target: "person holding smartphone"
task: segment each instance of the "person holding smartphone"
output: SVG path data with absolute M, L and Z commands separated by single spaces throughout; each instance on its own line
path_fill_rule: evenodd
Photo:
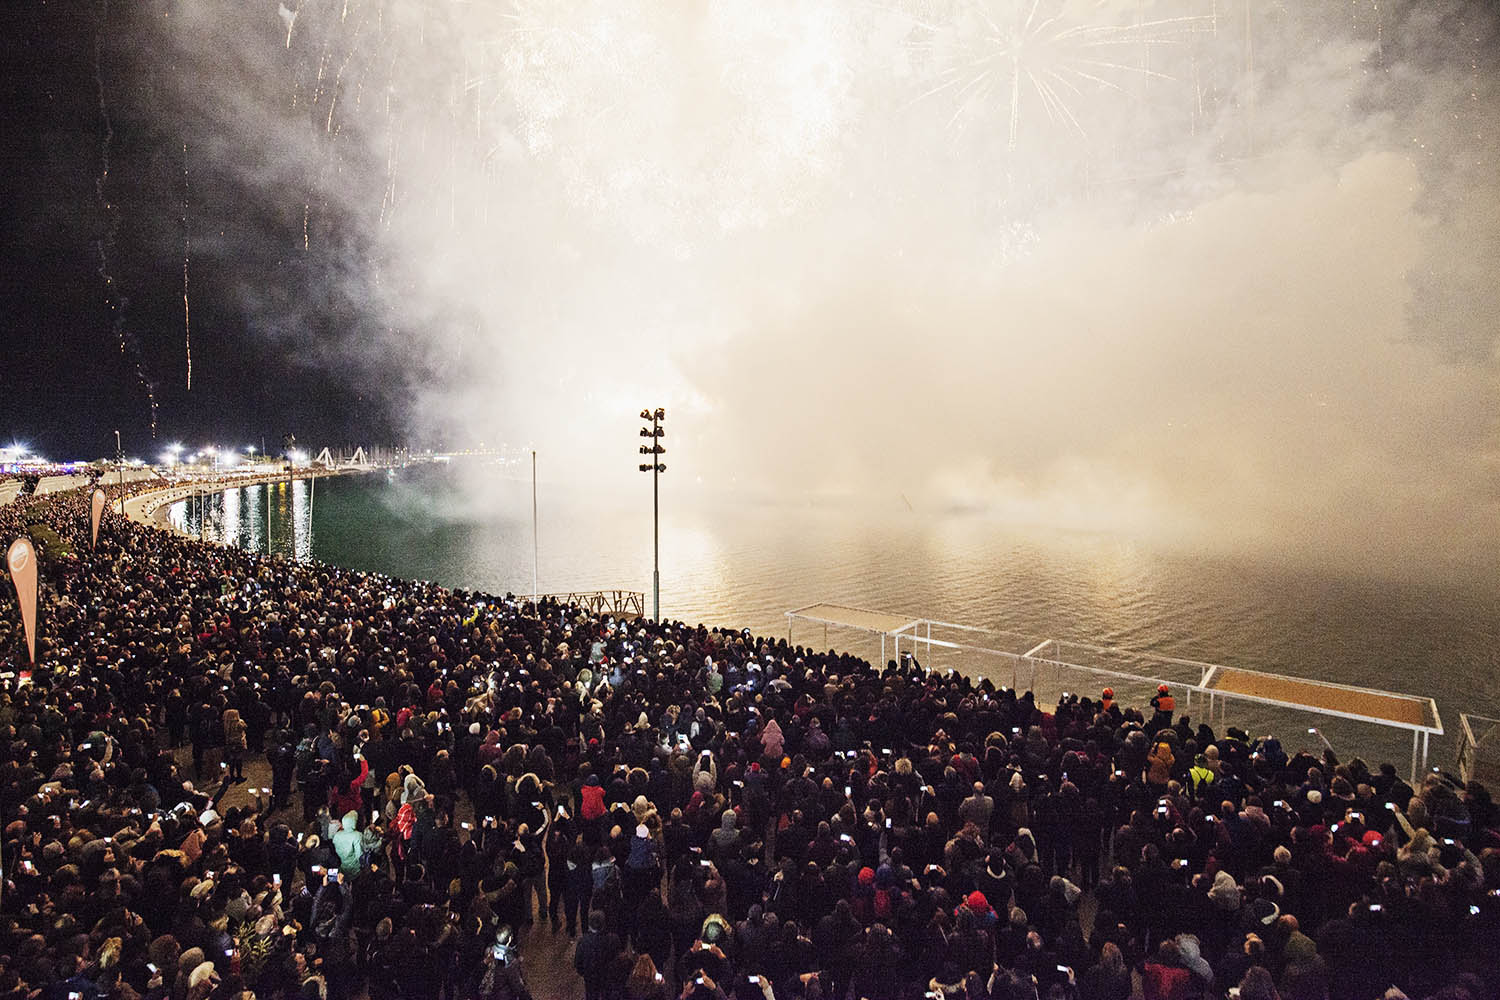
M 503 924 L 497 931 L 494 941 L 484 954 L 470 995 L 485 1000 L 531 1000 L 532 996 L 523 976 L 521 958 L 511 927 Z

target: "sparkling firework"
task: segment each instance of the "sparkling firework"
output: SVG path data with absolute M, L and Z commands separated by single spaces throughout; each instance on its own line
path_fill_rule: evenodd
M 1151 66 L 1152 47 L 1179 45 L 1193 34 L 1214 31 L 1214 16 L 1201 15 L 1095 24 L 1075 23 L 1060 0 L 963 0 L 948 17 L 916 20 L 915 46 L 931 71 L 931 84 L 916 102 L 942 97 L 955 104 L 947 125 L 956 128 L 1001 108 L 1007 124 L 1007 147 L 1014 152 L 1021 141 L 1027 107 L 1039 107 L 1049 123 L 1081 139 L 1089 136 L 1086 116 L 1074 102 L 1090 93 L 1101 91 L 1124 92 L 1128 80 L 1174 79 Z
M 94 69 L 98 109 L 101 121 L 100 172 L 96 180 L 96 195 L 105 220 L 103 229 L 96 245 L 99 264 L 97 272 L 104 284 L 105 300 L 110 313 L 113 338 L 122 356 L 129 358 L 140 386 L 148 400 L 151 432 L 154 439 L 157 426 L 157 404 L 152 383 L 147 377 L 137 345 L 131 343 L 126 331 L 125 318 L 129 300 L 119 290 L 109 259 L 119 227 L 119 211 L 108 195 L 111 147 L 114 134 L 106 96 L 103 71 L 103 47 L 109 19 L 109 0 L 100 0 L 94 50 Z

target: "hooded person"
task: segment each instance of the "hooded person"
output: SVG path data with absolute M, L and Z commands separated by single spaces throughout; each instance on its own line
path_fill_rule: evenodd
M 1230 874 L 1222 869 L 1215 873 L 1213 884 L 1207 894 L 1210 901 L 1214 906 L 1224 911 L 1231 912 L 1237 911 L 1241 904 L 1241 889 Z
M 1175 941 L 1181 962 L 1203 986 L 1211 986 L 1214 980 L 1214 973 L 1208 962 L 1202 956 L 1202 948 L 1198 938 L 1191 934 L 1184 933 L 1177 936 Z
M 710 849 L 716 857 L 727 857 L 741 843 L 742 837 L 737 825 L 738 817 L 733 809 L 725 809 L 720 818 L 720 826 L 710 836 Z
M 365 839 L 358 829 L 358 812 L 351 810 L 344 814 L 340 822 L 340 829 L 331 837 L 334 849 L 339 859 L 339 869 L 348 877 L 355 875 L 361 870 L 365 847 Z
M 404 777 L 400 799 L 400 805 L 412 804 L 425 798 L 427 793 L 425 785 L 415 773 L 409 773 Z
M 776 719 L 772 717 L 760 734 L 760 739 L 764 757 L 774 759 L 782 756 L 785 742 L 783 733 Z

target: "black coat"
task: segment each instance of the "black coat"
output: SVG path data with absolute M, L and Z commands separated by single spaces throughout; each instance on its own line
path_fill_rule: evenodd
M 620 937 L 612 932 L 600 932 L 588 931 L 579 939 L 574 956 L 574 968 L 591 988 L 603 989 L 614 959 L 621 949 Z

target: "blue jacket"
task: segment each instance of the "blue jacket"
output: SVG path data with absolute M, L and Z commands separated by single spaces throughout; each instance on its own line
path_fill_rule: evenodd
M 631 839 L 629 854 L 626 864 L 628 868 L 639 871 L 646 871 L 658 865 L 659 849 L 654 838 L 650 836 L 642 837 L 637 835 Z

